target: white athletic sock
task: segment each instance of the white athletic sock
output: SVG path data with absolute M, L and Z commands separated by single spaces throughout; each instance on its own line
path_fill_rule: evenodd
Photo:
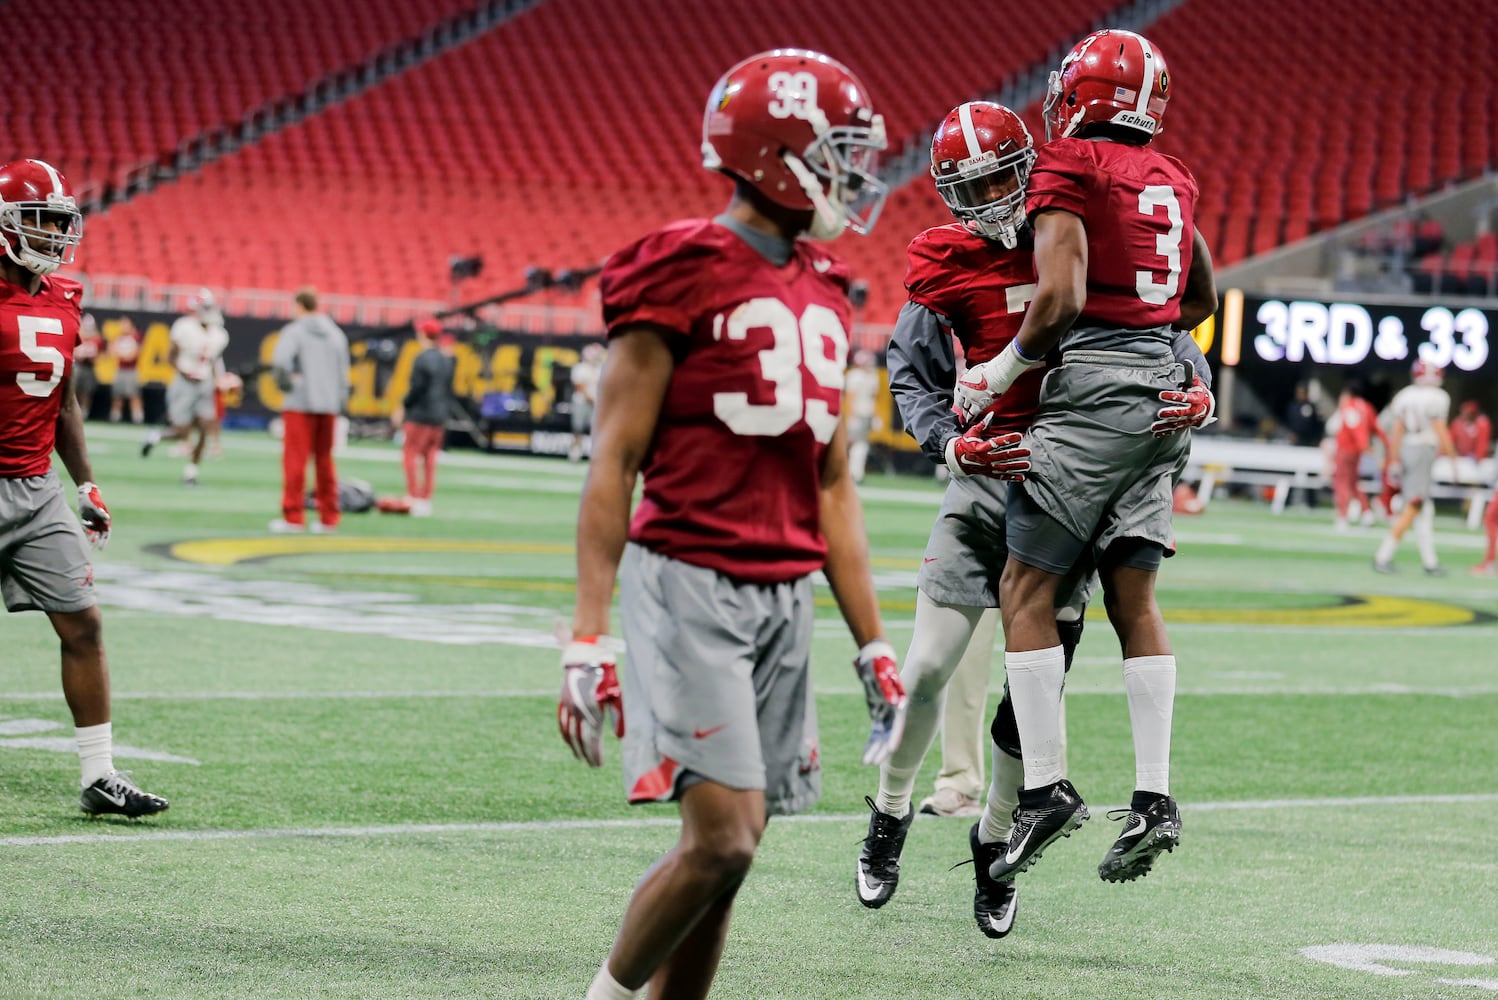
M 1398 545 L 1398 541 L 1391 533 L 1385 537 L 1377 552 L 1375 558 L 1376 562 L 1384 564 L 1391 562 L 1395 554 Z
M 1046 649 L 1005 653 L 1005 665 L 1024 757 L 1024 788 L 1039 788 L 1059 781 L 1063 776 L 1060 754 L 1059 707 L 1065 672 L 1063 647 L 1058 645 Z
M 81 787 L 86 788 L 113 770 L 112 753 L 112 723 L 105 723 L 92 726 L 76 728 L 76 740 L 82 769 L 81 780 Z
M 1414 522 L 1414 531 L 1417 548 L 1424 568 L 1433 569 L 1439 565 L 1434 543 L 1434 505 L 1428 500 L 1417 515 Z
M 1136 759 L 1136 789 L 1168 795 L 1172 715 L 1176 684 L 1176 661 L 1174 655 L 1157 655 L 1124 659 L 1123 678 L 1129 707 Z
M 1008 842 L 1012 827 L 1012 814 L 1018 803 L 1018 791 L 1024 780 L 1023 762 L 1006 753 L 996 745 L 992 745 L 991 768 L 992 777 L 984 810 L 979 825 L 979 843 Z
M 584 1000 L 631 1000 L 641 995 L 641 991 L 626 989 L 613 978 L 606 960 L 587 991 Z
M 881 768 L 876 807 L 888 815 L 903 817 L 909 810 L 917 775 L 943 721 L 946 688 L 983 614 L 984 609 L 940 604 L 918 591 L 912 641 L 901 670 L 901 679 L 908 697 L 905 726 L 899 746 Z

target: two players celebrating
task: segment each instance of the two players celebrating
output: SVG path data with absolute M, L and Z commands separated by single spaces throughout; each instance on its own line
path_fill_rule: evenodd
M 612 347 L 600 390 L 594 453 L 578 519 L 578 602 L 557 719 L 577 756 L 598 767 L 601 729 L 609 720 L 622 738 L 629 800 L 678 802 L 683 822 L 679 842 L 642 879 L 589 998 L 705 994 L 717 968 L 734 900 L 771 814 L 805 810 L 819 795 L 819 752 L 808 665 L 812 623 L 812 573 L 824 572 L 854 639 L 873 728 L 863 756 L 896 785 L 931 743 L 926 666 L 897 676 L 893 649 L 884 637 L 839 412 L 851 319 L 845 266 L 802 236 L 823 239 L 873 226 L 885 193 L 873 170 L 885 133 L 862 85 L 845 67 L 818 53 L 778 49 L 734 66 L 711 92 L 704 119 L 703 164 L 734 179 L 734 198 L 718 218 L 677 222 L 619 251 L 605 266 L 601 292 Z M 977 581 L 968 592 L 922 572 L 932 606 L 1004 608 L 1012 722 L 995 728 L 997 755 L 1022 757 L 1021 787 L 1000 791 L 971 838 L 979 868 L 975 916 L 992 937 L 1013 923 L 1013 878 L 1088 814 L 1061 771 L 1059 708 L 1066 653 L 1056 624 L 1059 595 L 1076 592 L 1097 568 L 1121 643 L 1135 735 L 1137 788 L 1126 828 L 1100 868 L 1105 879 L 1136 878 L 1179 839 L 1179 817 L 1167 785 L 1175 664 L 1152 592 L 1160 559 L 1171 550 L 1170 487 L 1186 456 L 1185 430 L 1210 420 L 1212 404 L 1199 354 L 1177 361 L 1178 336 L 1216 309 L 1210 260 L 1191 220 L 1197 187 L 1183 166 L 1149 148 L 1169 98 L 1169 78 L 1160 54 L 1140 35 L 1114 31 L 1088 36 L 1053 77 L 1046 115 L 1053 143 L 1034 154 L 1022 124 L 1004 109 L 964 105 L 952 133 L 933 150 L 933 174 L 961 225 L 948 241 L 969 246 L 911 286 L 925 333 L 903 345 L 918 387 L 905 397 L 932 419 L 909 422 L 927 452 L 980 491 L 948 500 L 987 518 L 983 539 L 953 533 L 940 570 Z M 893 846 L 894 874 L 908 818 L 875 807 L 859 877 L 863 902 L 894 892 L 889 866 L 865 870 L 871 844 Z M 1004 272 L 1004 317 L 964 314 L 950 278 L 989 280 Z M 621 573 L 621 616 L 631 664 L 620 680 L 607 634 L 612 590 Z M 939 331 L 957 332 L 972 364 L 960 382 Z M 996 814 L 1004 796 L 1019 799 L 1009 825 Z M 631 517 L 632 489 L 641 477 L 644 497 Z M 1040 365 L 1059 350 L 1061 363 L 1041 378 Z M 907 710 L 923 731 L 902 736 Z

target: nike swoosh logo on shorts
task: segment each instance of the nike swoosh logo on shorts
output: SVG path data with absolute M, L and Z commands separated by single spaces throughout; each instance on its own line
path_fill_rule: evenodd
M 727 722 L 714 727 L 706 729 L 694 729 L 693 736 L 697 739 L 705 739 L 725 728 L 726 728 Z

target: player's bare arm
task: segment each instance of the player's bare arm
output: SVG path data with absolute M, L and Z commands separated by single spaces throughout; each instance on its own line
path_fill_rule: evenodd
M 862 508 L 847 463 L 846 425 L 839 425 L 823 459 L 820 488 L 820 518 L 827 549 L 824 571 L 841 613 L 860 649 L 853 665 L 863 686 L 872 728 L 861 759 L 865 765 L 882 765 L 898 746 L 903 732 L 908 698 L 899 676 L 895 648 L 884 638 L 877 596 L 873 583 Z
M 1025 358 L 1040 359 L 1057 346 L 1061 337 L 1082 313 L 1087 297 L 1086 284 L 1088 257 L 1086 232 L 1081 218 L 1069 212 L 1055 210 L 1041 212 L 1033 219 L 1035 268 L 1037 276 L 1037 289 L 1015 340 Z
M 1181 312 L 1180 319 L 1173 325 L 1176 330 L 1192 330 L 1214 314 L 1218 307 L 1218 297 L 1215 285 L 1215 277 L 1209 248 L 1199 229 L 1194 235 L 1192 263 L 1186 278 L 1186 283 L 1180 305 Z
M 577 599 L 572 633 L 579 636 L 596 636 L 608 633 L 609 609 L 618 568 L 626 540 L 633 490 L 654 433 L 659 414 L 674 367 L 674 359 L 664 334 L 651 326 L 628 327 L 611 338 L 611 348 L 600 379 L 598 404 L 595 417 L 593 454 L 580 503 L 577 542 Z
M 1432 426 L 1438 438 L 1440 453 L 1455 462 L 1459 457 L 1450 433 L 1448 421 L 1441 419 L 1432 420 Z
M 75 484 L 93 483 L 93 474 L 87 452 L 81 408 L 73 388 L 73 371 L 69 370 L 61 386 L 60 406 L 56 427 L 55 449 Z
M 861 647 L 872 641 L 883 637 L 883 628 L 872 578 L 862 506 L 852 479 L 847 470 L 847 443 L 845 426 L 840 425 L 830 443 L 823 461 L 820 498 L 821 523 L 827 546 L 825 573 L 841 612 L 856 643 Z
M 1080 315 L 1086 303 L 1088 254 L 1086 232 L 1081 218 L 1067 211 L 1054 209 L 1039 212 L 1032 220 L 1037 289 L 1015 338 L 997 357 L 970 369 L 957 383 L 955 395 L 957 407 L 967 422 L 974 423 L 995 398 L 1005 393 L 1021 374 L 1042 362 Z

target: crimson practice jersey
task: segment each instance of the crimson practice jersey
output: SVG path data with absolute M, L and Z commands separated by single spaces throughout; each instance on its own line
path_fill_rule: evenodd
M 778 583 L 808 574 L 823 566 L 826 549 L 820 523 L 820 474 L 824 453 L 838 426 L 851 317 L 846 267 L 815 245 L 799 241 L 787 266 L 778 269 L 729 230 L 707 219 L 674 223 L 622 249 L 609 259 L 600 278 L 604 317 L 610 335 L 640 323 L 670 331 L 676 362 L 643 471 L 643 498 L 631 522 L 629 539 L 660 553 L 749 583 Z
M 1077 325 L 1129 329 L 1168 327 L 1180 318 L 1180 301 L 1192 260 L 1197 186 L 1188 169 L 1176 159 L 1147 147 L 1070 137 L 1053 141 L 1040 149 L 1027 186 L 1027 212 L 1031 218 L 1050 208 L 1069 212 L 1083 219 L 1088 241 L 1087 302 Z
M 961 224 L 953 223 L 924 231 L 908 247 L 908 267 L 905 281 L 909 300 L 949 320 L 968 366 L 988 361 L 999 354 L 1018 333 L 1026 309 L 1036 289 L 1033 258 L 1027 237 L 1013 250 L 969 232 Z M 989 410 L 995 415 L 990 426 L 999 431 L 1023 431 L 1031 424 L 1037 409 L 1043 370 L 1038 367 L 1023 373 Z
M 71 279 L 54 276 L 44 278 L 36 295 L 0 279 L 0 478 L 13 479 L 43 475 L 50 469 L 64 384 L 72 366 L 72 354 L 78 341 L 81 313 L 81 284 Z

